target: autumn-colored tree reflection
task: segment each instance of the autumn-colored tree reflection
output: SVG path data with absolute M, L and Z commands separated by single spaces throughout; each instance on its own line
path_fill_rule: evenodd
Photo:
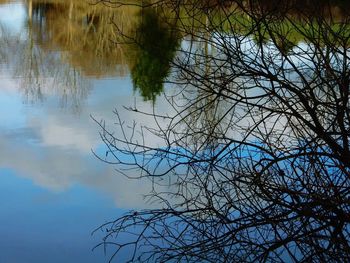
M 126 75 L 127 61 L 124 48 L 118 43 L 121 39 L 116 26 L 117 25 L 127 31 L 131 27 L 137 8 L 128 7 L 121 9 L 112 9 L 102 5 L 92 5 L 87 2 L 83 1 L 33 1 L 33 13 L 32 28 L 35 35 L 37 43 L 44 49 L 49 50 L 57 50 L 61 51 L 61 57 L 74 67 L 80 69 L 85 75 L 95 77 L 119 75 Z
M 135 6 L 125 6 L 121 8 L 115 8 L 107 7 L 101 4 L 92 5 L 84 1 L 32 1 L 30 9 L 30 27 L 39 46 L 45 50 L 59 50 L 61 54 L 61 59 L 81 71 L 84 75 L 94 77 L 115 76 L 113 75 L 125 76 L 129 70 L 134 86 L 146 100 L 153 100 L 163 90 L 163 83 L 169 72 L 171 62 L 174 56 L 176 48 L 179 44 L 179 37 L 174 34 L 173 26 L 160 19 L 165 14 L 156 12 L 154 9 Z

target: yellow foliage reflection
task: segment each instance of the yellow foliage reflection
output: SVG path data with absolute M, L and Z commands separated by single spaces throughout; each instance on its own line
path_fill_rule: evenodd
M 66 61 L 74 67 L 81 70 L 84 75 L 94 77 L 117 75 L 124 76 L 127 71 L 127 67 L 126 52 L 118 42 L 121 37 L 118 28 L 128 32 L 132 26 L 138 8 L 134 7 L 113 8 L 107 7 L 101 4 L 90 4 L 86 1 L 82 0 L 76 1 L 32 1 L 32 6 L 29 23 L 37 44 L 45 50 L 58 50 L 63 52 L 61 54 L 63 61 Z

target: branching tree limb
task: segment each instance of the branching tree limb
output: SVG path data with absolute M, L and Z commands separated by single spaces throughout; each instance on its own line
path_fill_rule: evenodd
M 178 8 L 177 27 L 184 40 L 171 64 L 173 73 L 168 79 L 171 86 L 181 92 L 166 95 L 172 114 L 144 113 L 137 108 L 139 114 L 153 115 L 154 124 L 138 129 L 136 123 L 129 128 L 121 118 L 117 118 L 121 136 L 117 136 L 100 123 L 101 137 L 108 148 L 106 161 L 112 163 L 130 177 L 130 168 L 137 177 L 147 177 L 162 185 L 167 177 L 169 184 L 168 191 L 158 191 L 156 186 L 150 196 L 160 203 L 160 208 L 140 211 L 133 211 L 101 227 L 107 231 L 102 245 L 114 245 L 118 254 L 124 247 L 132 247 L 133 251 L 129 261 L 152 262 L 235 262 L 258 261 L 281 262 L 289 261 L 346 262 L 350 260 L 350 203 L 350 156 L 349 152 L 350 120 L 349 95 L 349 25 L 347 16 L 335 17 L 326 4 L 313 12 L 299 6 L 285 5 L 280 0 L 271 8 L 256 1 L 233 1 L 223 4 L 219 1 L 208 1 L 207 5 L 199 6 L 198 1 L 182 1 Z M 163 144 L 154 147 L 148 140 L 149 136 L 156 136 Z M 158 12 L 165 12 L 171 4 L 165 0 L 163 6 L 157 3 Z M 125 233 L 135 236 L 135 240 L 124 242 L 120 237 Z

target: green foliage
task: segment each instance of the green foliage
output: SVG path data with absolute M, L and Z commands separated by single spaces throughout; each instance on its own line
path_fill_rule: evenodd
M 177 48 L 179 44 L 179 39 L 174 31 L 169 25 L 160 23 L 162 22 L 155 10 L 151 8 L 147 8 L 141 11 L 141 22 L 136 31 L 136 40 L 137 44 L 136 57 L 136 62 L 131 71 L 132 81 L 133 79 L 134 89 L 138 89 L 145 100 L 155 100 L 156 96 L 162 92 L 165 79 L 168 75 L 170 70 L 170 64 L 174 57 Z

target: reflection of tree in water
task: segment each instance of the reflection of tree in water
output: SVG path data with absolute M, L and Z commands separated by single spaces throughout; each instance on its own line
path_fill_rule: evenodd
M 300 17 L 300 14 L 308 13 L 308 15 L 316 16 L 321 14 L 326 17 L 331 15 L 333 19 L 337 19 L 348 13 L 348 9 L 349 5 L 348 1 L 344 0 L 309 0 L 305 1 L 295 0 L 271 0 L 267 1 L 257 0 L 253 0 L 251 1 L 245 1 L 245 5 L 248 6 L 248 5 L 256 11 L 254 12 L 273 13 L 274 16 L 279 15 L 285 15 L 297 17 Z M 315 10 L 315 5 L 317 7 Z
M 159 209 L 132 211 L 101 227 L 106 233 L 101 245 L 113 247 L 117 254 L 126 249 L 131 249 L 130 261 L 145 262 L 350 262 L 350 142 L 350 92 L 349 23 L 347 16 L 340 21 L 331 17 L 310 16 L 310 12 L 300 13 L 298 18 L 285 15 L 259 12 L 241 4 L 248 1 L 235 1 L 241 9 L 220 8 L 222 22 L 211 12 L 206 23 L 196 17 L 198 10 L 186 1 L 186 16 L 196 19 L 196 30 L 184 21 L 188 31 L 194 34 L 191 45 L 183 46 L 178 55 L 181 59 L 174 60 L 174 82 L 181 83 L 181 92 L 168 100 L 174 114 L 138 111 L 138 114 L 153 115 L 155 123 L 137 130 L 137 125 L 129 126 L 119 117 L 116 128 L 118 132 L 108 130 L 101 124 L 103 140 L 106 144 L 106 161 L 116 165 L 117 169 L 130 171 L 137 178 L 149 177 L 156 183 L 170 182 L 168 191 L 154 189 L 151 194 L 161 204 Z M 217 52 L 204 54 L 188 47 L 210 43 Z M 296 37 L 303 41 L 291 49 L 284 39 Z M 244 27 L 242 12 L 247 18 L 244 22 L 251 24 L 247 31 L 238 31 L 239 26 Z M 268 41 L 254 41 L 251 35 L 257 35 Z M 153 136 L 162 141 L 154 143 L 148 139 Z M 143 136 L 143 140 L 132 136 L 138 132 Z M 129 240 L 122 239 L 126 233 L 131 235 Z M 323 11 L 315 7 L 315 13 Z
M 62 102 L 68 103 L 68 97 L 75 98 L 84 95 L 79 93 L 83 89 L 77 88 L 82 80 L 80 74 L 96 77 L 117 75 L 122 76 L 127 73 L 127 67 L 131 68 L 131 73 L 135 89 L 139 89 L 142 96 L 147 100 L 154 99 L 162 90 L 164 81 L 169 73 L 170 63 L 174 56 L 178 41 L 172 27 L 160 21 L 159 14 L 153 8 L 146 8 L 140 13 L 140 8 L 129 7 L 114 9 L 99 5 L 90 5 L 84 1 L 28 1 L 28 36 L 26 42 L 21 42 L 22 55 L 18 54 L 18 72 L 23 78 L 27 100 L 39 101 L 44 99 L 44 87 L 49 85 L 62 91 Z M 117 30 L 122 28 L 122 33 L 126 33 L 128 37 L 132 37 L 136 44 L 123 44 L 126 38 Z M 63 88 L 69 81 L 72 88 Z M 132 29 L 132 25 L 137 25 L 137 30 Z M 19 63 L 22 59 L 23 63 Z
M 82 103 L 87 97 L 90 87 L 88 81 L 84 80 L 80 72 L 72 67 L 68 64 L 61 61 L 59 54 L 56 52 L 45 52 L 35 44 L 31 38 L 20 44 L 23 51 L 17 54 L 18 58 L 15 75 L 21 78 L 21 88 L 23 91 L 28 102 L 36 102 L 43 101 L 48 96 L 58 96 L 60 102 L 60 106 L 70 108 L 75 111 L 79 111 Z
M 12 40 L 9 32 L 4 25 L 0 24 L 0 47 L 7 47 L 7 48 L 13 46 Z M 9 60 L 8 52 L 6 48 L 1 48 L 0 49 L 0 63 L 1 65 L 5 65 L 8 64 Z
M 50 96 L 57 96 L 59 99 L 60 106 L 69 108 L 75 111 L 79 111 L 83 100 L 87 97 L 90 86 L 88 82 L 84 81 L 79 71 L 76 70 L 66 63 L 62 63 L 59 52 L 49 52 L 42 49 L 36 44 L 33 38 L 31 27 L 31 23 L 29 23 L 28 30 L 17 34 L 10 33 L 3 25 L 1 28 L 1 49 L 0 54 L 5 54 L 3 58 L 8 68 L 20 82 L 20 88 L 24 95 L 26 102 L 34 103 L 43 101 Z
M 220 143 L 218 137 L 227 130 L 227 126 L 224 122 L 225 109 L 231 105 L 223 98 L 218 99 L 218 97 L 210 91 L 215 90 L 215 84 L 210 79 L 211 71 L 213 66 L 211 63 L 210 57 L 220 55 L 215 52 L 215 47 L 204 41 L 197 42 L 195 41 L 191 43 L 191 51 L 186 50 L 193 54 L 198 54 L 197 58 L 195 62 L 198 66 L 196 69 L 197 73 L 201 75 L 203 79 L 198 79 L 198 82 L 193 82 L 188 88 L 184 89 L 181 98 L 175 96 L 173 99 L 178 101 L 178 104 L 187 105 L 186 114 L 189 118 L 185 118 L 174 126 L 172 129 L 179 131 L 179 134 L 192 134 L 188 143 L 196 151 L 204 151 L 208 153 L 212 153 L 216 152 L 217 147 Z M 188 75 L 183 78 L 192 78 Z M 187 59 L 183 57 L 182 59 Z
M 38 1 L 33 1 L 33 11 L 37 16 L 37 20 L 33 22 L 33 29 L 36 40 L 43 49 L 50 50 L 58 50 L 62 51 L 62 58 L 64 59 L 74 67 L 79 68 L 85 75 L 97 77 L 102 76 L 112 76 L 117 74 L 122 76 L 126 74 L 126 63 L 124 51 L 120 45 L 116 44 L 120 38 L 115 25 L 119 26 L 125 30 L 131 25 L 134 13 L 136 8 L 112 9 L 101 5 L 92 5 L 84 1 L 52 1 L 45 3 Z
M 147 100 L 153 100 L 163 90 L 163 83 L 170 71 L 170 63 L 174 56 L 178 44 L 178 40 L 174 30 L 167 23 L 162 23 L 159 17 L 161 14 L 156 12 L 153 8 L 145 8 L 140 13 L 140 8 L 132 7 L 126 7 L 114 9 L 99 5 L 90 5 L 83 1 L 70 2 L 66 1 L 60 2 L 52 1 L 50 2 L 33 2 L 33 18 L 32 28 L 38 44 L 45 50 L 60 50 L 63 54 L 60 56 L 74 67 L 81 69 L 84 74 L 89 76 L 126 75 L 126 66 L 129 66 L 135 89 L 139 89 L 142 96 Z M 134 44 L 124 44 L 131 39 Z M 136 30 L 131 28 L 136 25 Z
M 152 8 L 146 8 L 141 11 L 141 19 L 135 33 L 136 48 L 135 55 L 135 62 L 131 70 L 134 87 L 139 90 L 143 98 L 147 100 L 155 100 L 156 96 L 162 92 L 165 79 L 168 75 L 170 70 L 170 64 L 175 55 L 176 49 L 179 44 L 179 39 L 174 30 L 167 24 L 163 23 L 159 16 L 161 16 Z

